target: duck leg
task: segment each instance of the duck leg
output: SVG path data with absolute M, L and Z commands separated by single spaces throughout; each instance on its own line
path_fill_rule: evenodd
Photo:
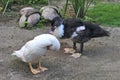
M 29 65 L 30 69 L 33 74 L 37 74 L 41 72 L 39 69 L 35 69 L 33 68 L 31 63 L 29 63 Z
M 69 53 L 73 55 L 69 55 L 75 58 L 79 58 L 81 55 L 81 53 L 77 53 L 77 51 L 76 42 L 73 42 L 73 48 L 72 49 L 68 48 L 63 49 L 66 51 L 63 53 Z M 83 48 L 82 49 L 83 45 L 81 45 L 81 49 L 82 48 L 80 52 L 81 52 Z
M 47 70 L 48 70 L 48 68 L 42 67 L 39 59 L 39 62 L 38 69 L 43 72 Z
M 84 52 L 83 51 L 84 43 L 81 43 L 80 46 L 80 53 Z M 76 42 L 73 42 L 73 49 L 75 49 L 76 51 L 77 53 L 77 51 Z
M 77 53 L 77 51 L 76 42 L 73 42 L 73 47 L 74 53 L 73 51 L 72 55 L 69 55 L 75 58 L 79 58 L 81 55 L 81 53 Z
M 80 48 L 80 52 L 82 55 L 84 44 L 85 43 L 81 43 Z
M 64 53 L 67 53 L 72 54 L 76 52 L 77 47 L 76 46 L 76 42 L 73 42 L 73 48 L 64 48 Z
M 77 50 L 75 49 L 77 49 L 76 45 L 76 42 L 73 42 L 73 49 Z

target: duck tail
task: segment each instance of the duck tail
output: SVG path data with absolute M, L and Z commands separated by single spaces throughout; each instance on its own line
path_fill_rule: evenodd
M 99 37 L 110 36 L 110 35 L 109 31 L 107 31 L 101 28 L 99 28 L 99 30 L 94 31 L 92 37 L 91 35 L 92 38 L 97 37 Z
M 83 22 L 87 28 L 91 30 L 91 38 L 98 37 L 110 36 L 110 35 L 109 31 L 107 31 L 102 28 L 97 24 L 90 22 Z
M 110 35 L 109 31 L 103 30 L 103 36 L 110 36 Z

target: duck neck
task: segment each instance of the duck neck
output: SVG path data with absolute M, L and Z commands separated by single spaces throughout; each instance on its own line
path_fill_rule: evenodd
M 55 32 L 55 36 L 59 38 L 62 38 L 64 35 L 64 25 L 62 24 L 56 28 Z

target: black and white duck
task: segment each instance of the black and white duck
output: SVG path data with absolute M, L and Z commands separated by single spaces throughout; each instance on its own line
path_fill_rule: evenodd
M 109 36 L 109 32 L 105 30 L 98 25 L 90 22 L 85 22 L 81 20 L 74 18 L 69 18 L 64 20 L 63 21 L 61 17 L 58 17 L 54 18 L 51 24 L 52 26 L 51 31 L 50 33 L 55 35 L 57 37 L 62 39 L 69 38 L 73 41 L 73 49 L 77 50 L 75 49 L 77 49 L 76 44 L 76 43 L 80 43 L 81 45 L 80 44 L 80 49 L 79 53 L 81 53 L 82 55 L 83 51 L 84 43 L 88 41 L 92 38 L 102 37 L 107 36 Z

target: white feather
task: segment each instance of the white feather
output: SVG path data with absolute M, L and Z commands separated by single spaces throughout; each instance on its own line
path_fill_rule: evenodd
M 12 55 L 15 55 L 23 61 L 26 62 L 33 62 L 31 63 L 36 62 L 39 60 L 40 56 L 44 55 L 46 51 L 48 46 L 50 46 L 50 48 L 48 49 L 53 50 L 59 50 L 60 48 L 60 44 L 56 37 L 50 34 L 44 34 L 37 36 L 32 40 L 28 41 L 20 50 L 14 52 Z
M 57 27 L 53 33 L 57 38 L 62 38 L 60 37 L 64 36 L 64 25 L 62 23 L 61 25 Z
M 73 32 L 72 36 L 71 34 L 71 39 L 72 39 L 77 36 L 79 35 L 75 32 Z
M 80 26 L 75 30 L 78 32 L 84 30 L 85 30 L 85 26 Z
M 79 35 L 75 32 L 77 32 L 84 30 L 85 30 L 85 26 L 81 26 L 77 27 L 76 31 L 75 30 L 71 36 L 71 40 L 72 39 L 77 36 Z

